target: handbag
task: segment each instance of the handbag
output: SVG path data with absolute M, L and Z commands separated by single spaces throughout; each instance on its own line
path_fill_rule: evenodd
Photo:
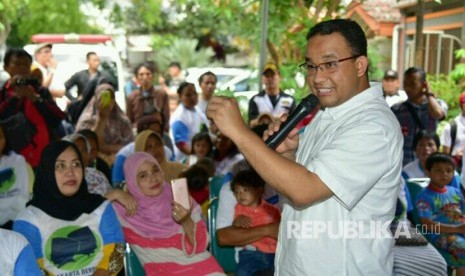
M 12 150 L 18 153 L 28 145 L 32 143 L 33 138 L 37 131 L 34 125 L 25 117 L 24 113 L 20 111 L 9 117 L 5 119 L 0 121 L 3 126 L 6 138 Z

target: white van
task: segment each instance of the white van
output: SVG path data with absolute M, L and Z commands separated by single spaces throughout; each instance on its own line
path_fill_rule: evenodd
M 103 35 L 82 35 L 72 34 L 68 35 L 56 34 L 37 34 L 32 37 L 32 41 L 37 44 L 31 44 L 24 46 L 24 49 L 33 56 L 36 46 L 40 43 L 53 43 L 52 52 L 53 56 L 57 62 L 57 68 L 51 86 L 52 89 L 64 90 L 64 84 L 74 73 L 88 68 L 85 55 L 89 52 L 95 52 L 99 56 L 101 61 L 100 70 L 105 72 L 116 80 L 117 85 L 115 94 L 116 102 L 124 112 L 126 109 L 126 99 L 124 91 L 124 72 L 122 62 L 118 52 L 111 42 L 111 36 Z M 65 97 L 57 99 L 57 103 L 62 110 L 65 110 L 69 100 Z

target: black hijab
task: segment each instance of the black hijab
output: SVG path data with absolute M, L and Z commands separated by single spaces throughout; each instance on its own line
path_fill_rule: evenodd
M 45 147 L 42 153 L 40 163 L 36 171 L 33 192 L 33 199 L 27 204 L 37 207 L 49 215 L 55 218 L 70 221 L 77 219 L 81 214 L 93 212 L 105 199 L 99 195 L 89 194 L 87 185 L 84 174 L 79 190 L 72 196 L 64 196 L 60 191 L 57 184 L 55 176 L 55 164 L 57 159 L 60 154 L 70 147 L 75 151 L 78 156 L 84 170 L 85 166 L 79 151 L 73 143 L 66 141 L 57 141 L 51 143 Z

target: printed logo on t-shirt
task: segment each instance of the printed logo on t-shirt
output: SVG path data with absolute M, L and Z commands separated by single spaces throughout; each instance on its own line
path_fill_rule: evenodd
M 5 193 L 7 193 L 13 186 L 16 181 L 16 176 L 13 168 L 9 167 L 11 168 L 7 168 L 0 170 L 0 194 Z
M 283 101 L 282 99 L 281 105 L 284 107 L 290 107 L 292 103 L 291 100 L 284 99 Z
M 45 255 L 47 259 L 57 267 L 63 270 L 75 271 L 83 268 L 91 263 L 94 259 L 97 253 L 100 252 L 101 244 L 99 236 L 92 232 L 92 231 L 89 227 L 73 226 L 68 226 L 57 229 L 47 241 L 45 248 Z

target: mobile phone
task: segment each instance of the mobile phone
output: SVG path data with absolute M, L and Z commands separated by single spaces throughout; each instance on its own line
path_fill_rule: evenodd
M 100 99 L 103 107 L 107 107 L 110 104 L 111 100 L 111 92 L 110 90 L 106 90 L 101 93 Z
M 178 178 L 180 179 L 175 179 L 171 181 L 171 185 L 173 194 L 174 201 L 182 205 L 185 209 L 189 210 L 190 208 L 189 191 L 188 193 L 187 179 L 185 178 Z

